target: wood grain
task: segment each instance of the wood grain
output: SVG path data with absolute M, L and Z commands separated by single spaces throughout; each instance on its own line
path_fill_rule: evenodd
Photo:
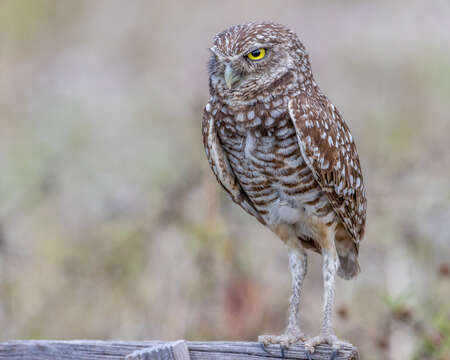
M 23 360 L 29 359 L 40 360 L 82 360 L 147 359 L 151 360 L 166 359 L 162 357 L 146 357 L 146 353 L 150 354 L 162 346 L 170 347 L 177 343 L 180 353 L 173 352 L 173 356 L 181 356 L 166 358 L 173 360 L 202 360 L 247 359 L 251 360 L 274 359 L 282 359 L 280 347 L 275 345 L 266 346 L 267 353 L 259 343 L 251 342 L 192 342 L 138 341 L 108 341 L 86 340 L 59 341 L 51 340 L 17 340 L 0 343 L 0 359 Z M 285 351 L 285 359 L 299 359 L 308 360 L 303 344 L 295 344 Z M 340 349 L 335 360 L 358 360 L 359 356 L 356 348 L 352 346 L 345 346 Z M 333 350 L 327 345 L 319 345 L 311 356 L 311 360 L 329 360 Z M 189 358 L 184 355 L 180 344 L 186 344 L 189 351 Z
M 126 360 L 190 360 L 190 355 L 185 341 L 179 340 L 180 341 L 171 342 L 164 344 L 151 347 L 145 348 L 141 350 L 136 350 L 132 353 L 126 356 Z

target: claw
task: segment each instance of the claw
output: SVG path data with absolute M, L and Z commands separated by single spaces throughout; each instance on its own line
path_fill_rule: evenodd
M 261 349 L 266 353 L 272 357 L 276 357 L 278 356 L 272 353 L 266 349 L 266 345 L 262 342 L 259 342 Z M 288 348 L 280 344 L 280 348 L 281 356 L 282 359 L 286 359 L 285 352 L 285 350 Z
M 286 348 L 282 345 L 280 343 L 281 356 L 284 360 L 286 358 L 285 355 L 285 350 Z
M 332 353 L 330 359 L 331 360 L 335 360 L 337 356 L 338 352 L 338 350 L 333 348 Z
M 262 342 L 258 343 L 260 344 L 260 346 L 264 352 L 272 356 L 273 356 L 273 354 L 267 350 L 264 343 Z
M 332 348 L 331 356 L 329 360 L 336 360 L 339 350 L 343 346 L 352 346 L 348 343 L 340 340 L 333 334 L 328 335 L 321 335 L 314 337 L 310 339 L 305 342 L 305 349 L 310 353 L 314 353 L 315 347 L 320 344 L 329 344 Z M 309 356 L 307 360 L 310 360 Z

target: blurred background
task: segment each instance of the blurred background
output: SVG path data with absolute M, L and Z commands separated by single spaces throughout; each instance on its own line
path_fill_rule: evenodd
M 446 1 L 247 1 L 43 1 L 1 0 L 0 11 L 0 339 L 123 339 L 255 340 L 260 333 L 280 333 L 285 326 L 290 286 L 287 250 L 276 237 L 227 198 L 210 171 L 203 150 L 201 135 L 201 112 L 208 99 L 206 64 L 213 35 L 231 25 L 256 20 L 269 20 L 285 24 L 297 32 L 309 51 L 317 83 L 342 112 L 356 140 L 368 190 L 368 223 L 360 254 L 362 273 L 353 281 L 337 281 L 336 334 L 359 347 L 363 359 L 450 359 L 450 3 Z M 322 295 L 321 258 L 312 253 L 301 309 L 303 325 L 309 335 L 317 335 L 321 321 Z

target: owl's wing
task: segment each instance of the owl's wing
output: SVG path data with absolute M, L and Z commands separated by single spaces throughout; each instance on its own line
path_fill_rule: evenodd
M 247 212 L 252 215 L 265 226 L 266 223 L 255 208 L 251 201 L 240 185 L 230 165 L 226 154 L 221 143 L 216 130 L 213 116 L 205 110 L 203 114 L 202 128 L 203 136 L 203 141 L 206 155 L 210 166 L 218 181 L 227 192 L 233 201 L 242 207 Z
M 322 189 L 327 195 L 333 208 L 338 215 L 346 229 L 357 244 L 364 235 L 366 212 L 366 199 L 362 173 L 356 147 L 348 128 L 334 105 L 323 95 L 317 98 L 302 94 L 290 100 L 288 105 L 289 113 L 295 127 L 302 155 Z

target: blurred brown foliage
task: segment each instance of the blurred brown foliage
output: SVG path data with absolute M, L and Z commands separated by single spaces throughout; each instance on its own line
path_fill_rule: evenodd
M 338 281 L 336 326 L 338 335 L 360 347 L 363 359 L 449 359 L 450 345 L 450 286 L 447 267 L 450 253 L 450 3 L 446 1 L 290 1 L 248 0 L 179 2 L 173 1 L 85 1 L 1 0 L 0 5 L 0 338 L 53 338 L 236 340 L 255 340 L 258 334 L 283 331 L 290 288 L 286 250 L 278 239 L 225 197 L 209 170 L 203 152 L 200 129 L 201 110 L 208 97 L 206 66 L 209 45 L 215 33 L 233 24 L 257 20 L 270 20 L 288 25 L 299 34 L 310 53 L 317 82 L 344 115 L 357 142 L 368 190 L 369 209 L 367 233 L 361 247 L 362 274 L 354 281 Z M 319 256 L 312 254 L 301 311 L 305 328 L 312 336 L 318 331 L 321 315 L 322 287 Z

